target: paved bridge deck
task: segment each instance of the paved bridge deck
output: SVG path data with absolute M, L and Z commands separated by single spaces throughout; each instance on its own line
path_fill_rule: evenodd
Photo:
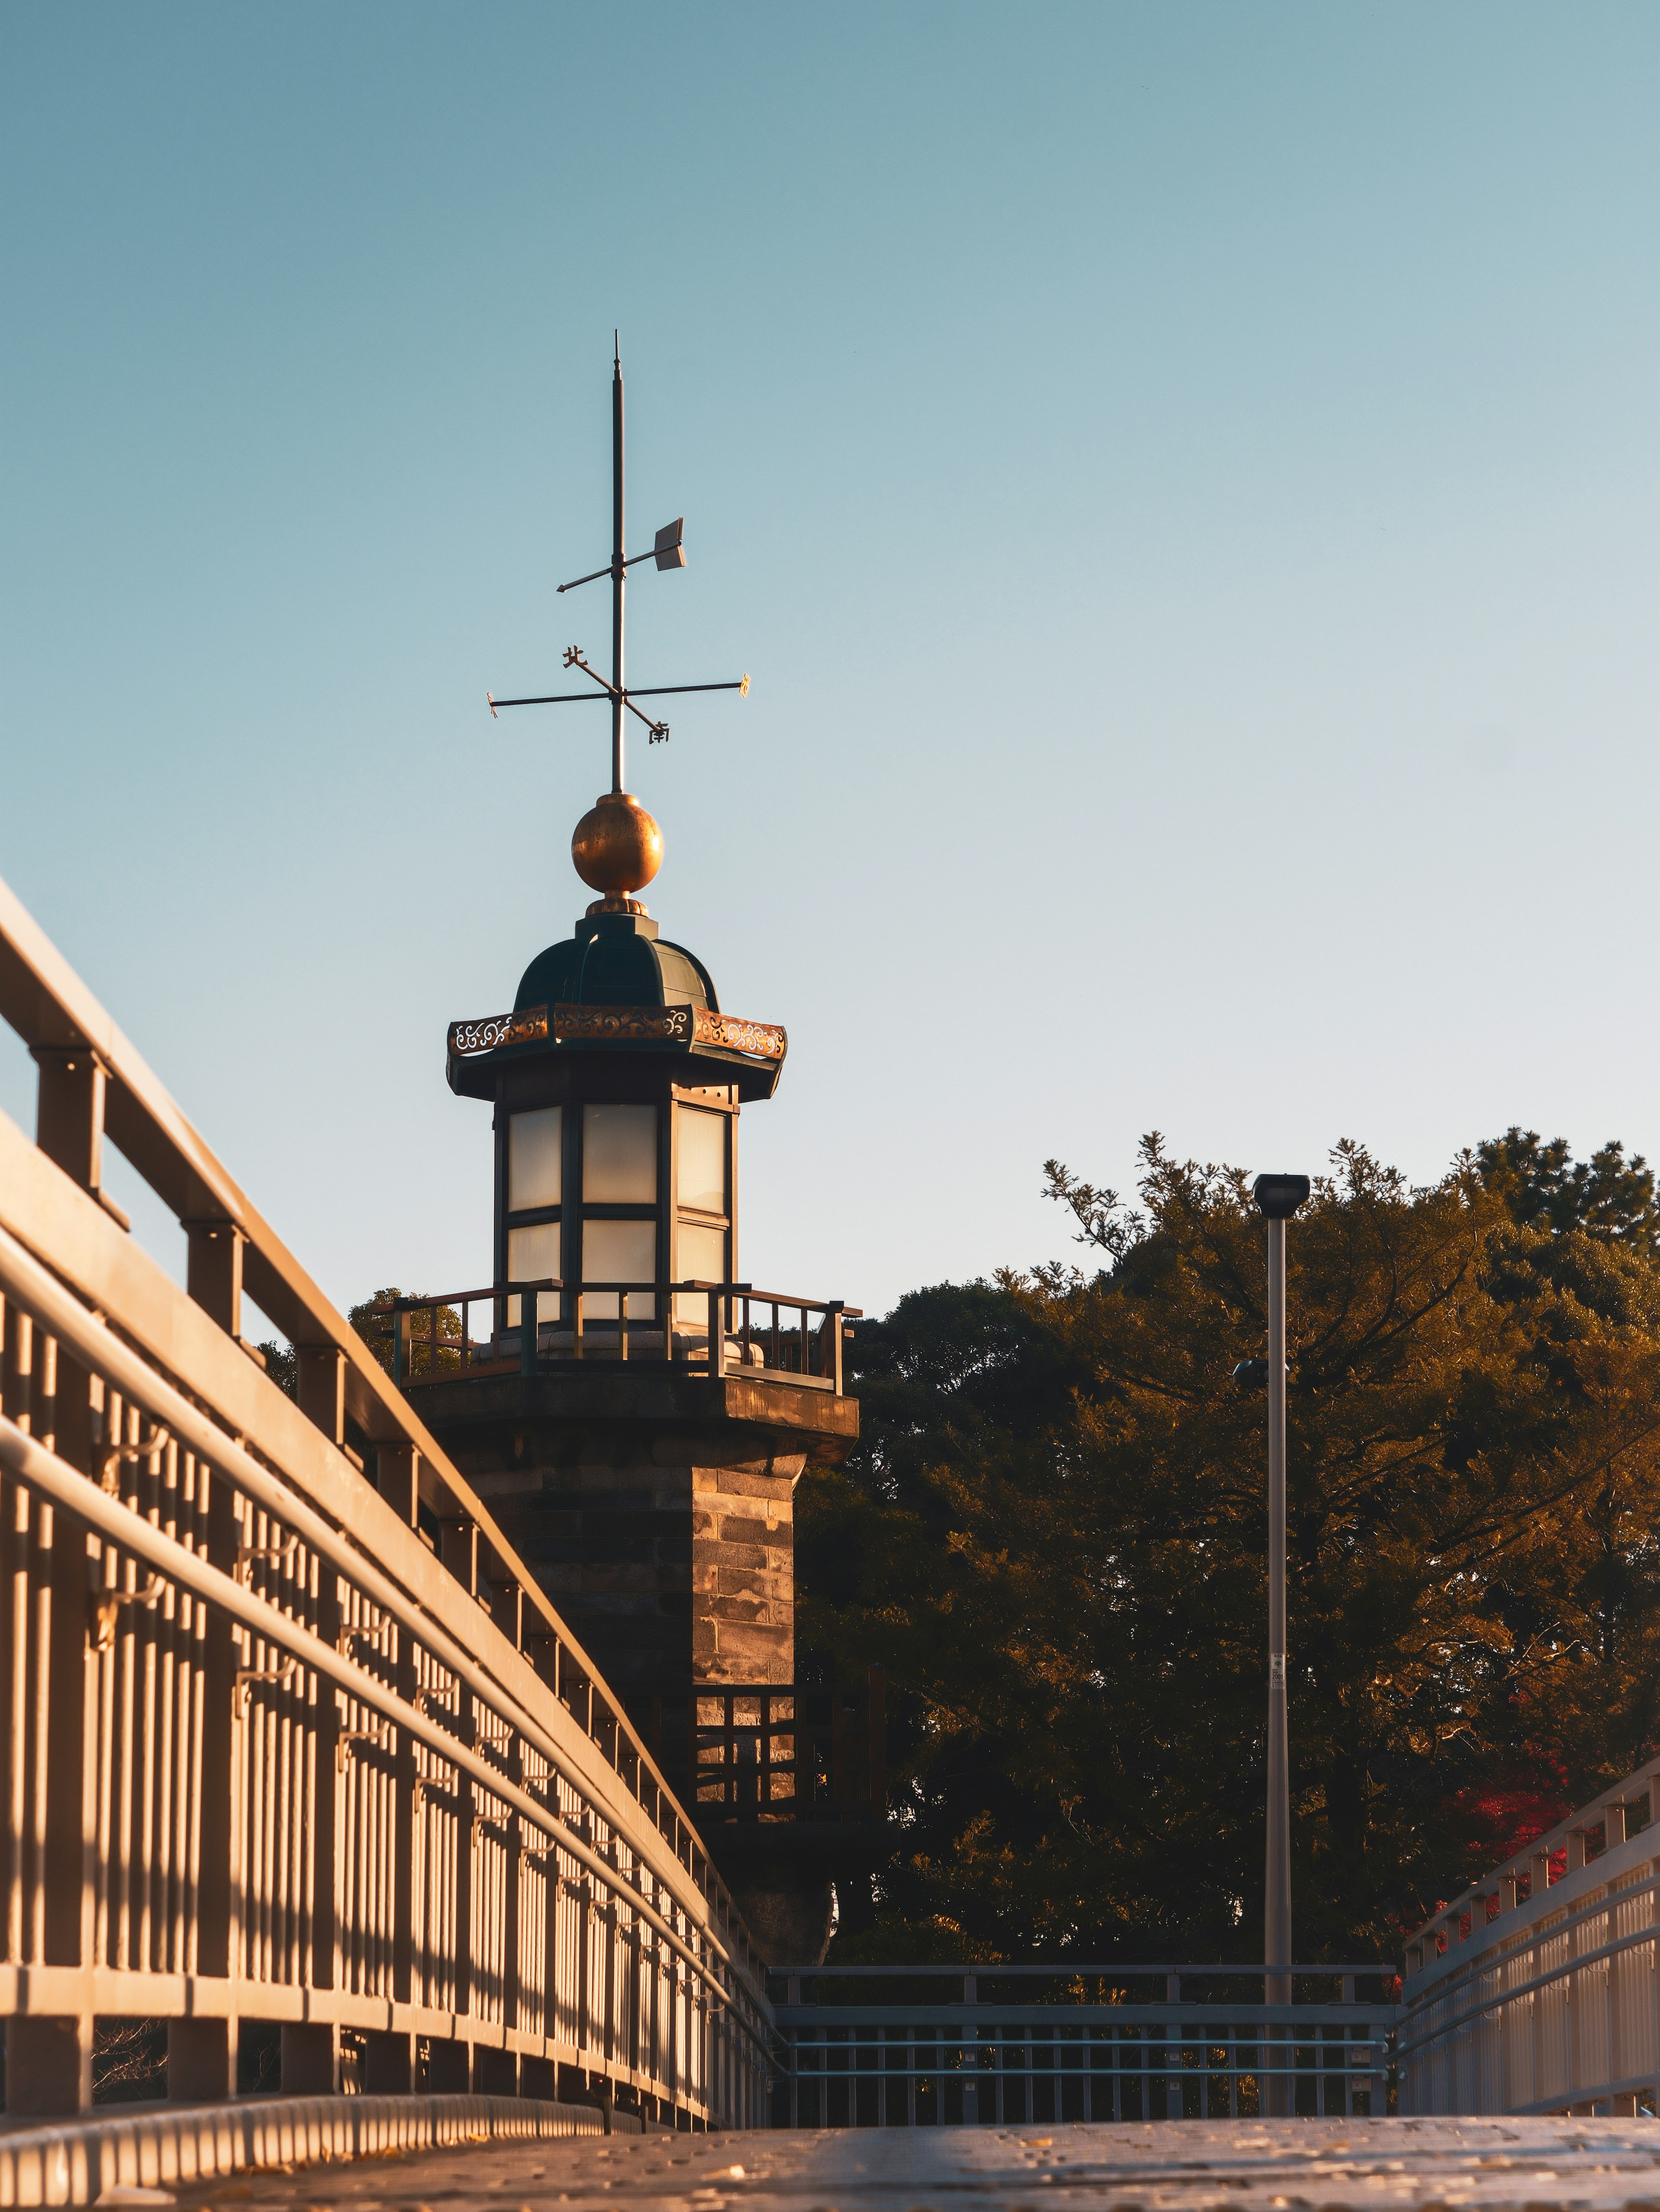
M 179 2206 L 233 2212 L 570 2212 L 625 2206 L 687 2212 L 947 2212 L 952 2208 L 1077 2208 L 1077 2212 L 1293 2212 L 1293 2208 L 1513 2208 L 1513 2212 L 1660 2205 L 1660 2121 L 1468 2118 L 1110 2124 L 621 2136 L 482 2147 L 257 2174 L 180 2190 Z

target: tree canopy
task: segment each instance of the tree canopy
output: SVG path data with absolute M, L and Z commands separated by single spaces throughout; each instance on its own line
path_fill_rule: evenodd
M 1171 1159 L 1156 1134 L 1144 1140 L 1137 1209 L 1048 1164 L 1048 1194 L 1069 1209 L 1096 1272 L 1060 1267 L 914 1291 L 852 1346 L 863 1437 L 845 1468 L 809 1474 L 798 1495 L 798 1629 L 805 1673 L 888 1666 L 901 1847 L 866 1896 L 844 1897 L 841 1955 L 1257 1958 L 1261 1941 L 1266 1643 L 1264 1405 L 1233 1370 L 1265 1350 L 1266 1240 L 1243 1172 Z M 1304 1958 L 1389 1954 L 1403 1927 L 1660 1742 L 1660 1227 L 1651 1171 L 1615 1142 L 1577 1165 L 1566 1146 L 1513 1127 L 1417 1189 L 1357 1144 L 1342 1143 L 1292 1230 L 1288 1318 L 1288 1569 L 1295 1949 Z

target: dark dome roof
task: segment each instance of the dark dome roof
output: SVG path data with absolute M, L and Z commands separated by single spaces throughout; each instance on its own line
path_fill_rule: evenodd
M 688 1006 L 720 1011 L 712 981 L 704 965 L 686 948 L 657 938 L 657 925 L 643 915 L 597 914 L 584 917 L 574 937 L 548 947 L 533 960 L 520 980 L 514 1010 L 554 1004 L 655 1006 Z

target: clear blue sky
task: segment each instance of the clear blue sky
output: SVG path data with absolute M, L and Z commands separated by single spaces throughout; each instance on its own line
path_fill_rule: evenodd
M 488 1275 L 488 1112 L 444 1088 L 445 1024 L 509 1006 L 521 969 L 581 910 L 568 832 L 606 781 L 603 713 L 488 719 L 482 695 L 545 686 L 569 642 L 604 650 L 604 601 L 552 588 L 606 553 L 611 328 L 628 372 L 632 534 L 684 512 L 692 565 L 633 593 L 630 671 L 640 682 L 754 674 L 752 697 L 684 703 L 629 778 L 667 834 L 651 910 L 711 964 L 729 1010 L 788 1024 L 792 1048 L 777 1100 L 745 1115 L 744 1273 L 770 1286 L 883 1307 L 909 1285 L 1063 1254 L 1065 1225 L 1039 1194 L 1045 1156 L 1123 1185 L 1146 1128 L 1198 1158 L 1318 1170 L 1334 1139 L 1358 1136 L 1420 1180 L 1507 1122 L 1660 1152 L 1655 1018 L 1660 9 L 1643 5 L 848 7 L 28 6 L 0 12 L 0 252 L 3 258 L 0 866 L 301 1255 L 342 1303 L 385 1282 L 448 1289 Z M 0 1059 L 0 1105 L 31 1121 L 27 1062 Z

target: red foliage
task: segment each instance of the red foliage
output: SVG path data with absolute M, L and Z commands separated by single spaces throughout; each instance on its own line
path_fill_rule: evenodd
M 1530 1765 L 1526 1773 L 1471 1784 L 1442 1802 L 1441 1812 L 1450 1833 L 1460 1838 L 1463 1862 L 1472 1877 L 1514 1856 L 1574 1809 L 1566 1767 L 1553 1752 L 1530 1747 Z

